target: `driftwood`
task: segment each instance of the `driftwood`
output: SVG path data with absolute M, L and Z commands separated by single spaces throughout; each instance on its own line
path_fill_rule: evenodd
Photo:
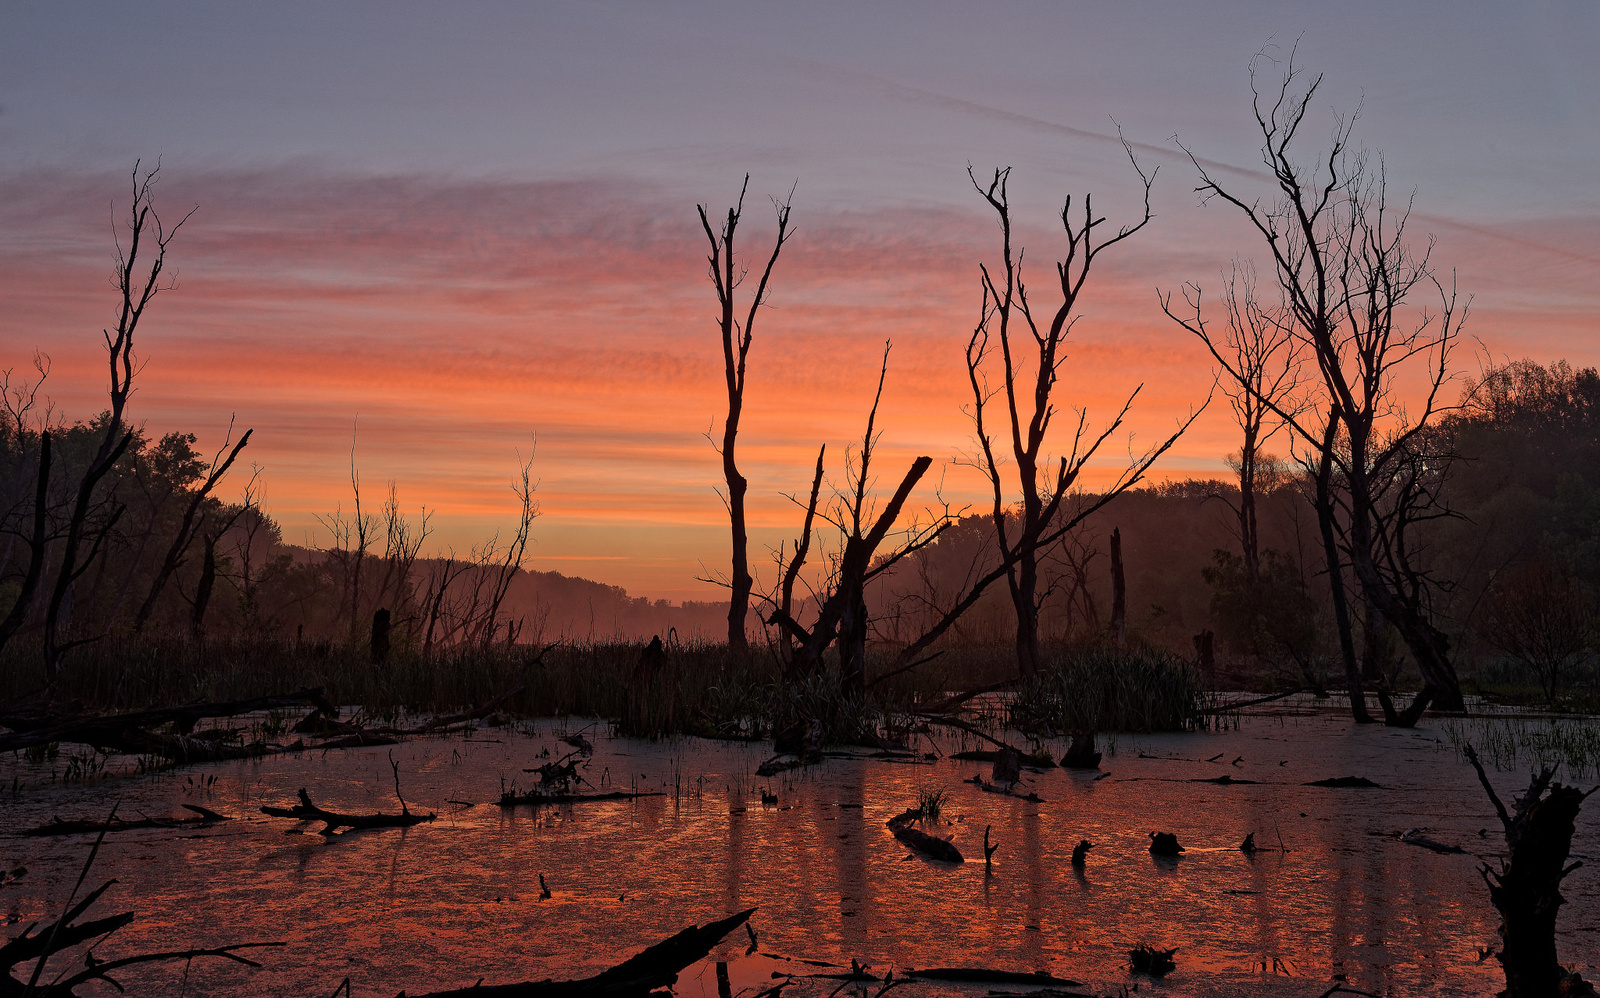
M 964 858 L 958 849 L 948 840 L 931 835 L 911 825 L 923 816 L 921 809 L 911 808 L 885 823 L 897 840 L 916 851 L 935 859 L 953 863 L 964 863 Z
M 1525 794 L 1514 799 L 1510 813 L 1492 787 L 1475 751 L 1469 745 L 1465 751 L 1499 817 L 1510 853 L 1497 871 L 1485 864 L 1479 868 L 1500 918 L 1501 950 L 1495 955 L 1505 969 L 1507 998 L 1529 998 L 1533 996 L 1594 994 L 1594 989 L 1575 972 L 1569 972 L 1558 963 L 1555 941 L 1555 924 L 1559 908 L 1566 902 L 1559 889 L 1564 878 L 1582 865 L 1580 861 L 1567 865 L 1576 820 L 1584 800 L 1592 793 L 1552 782 L 1553 770 L 1545 768 L 1533 777 Z
M 173 828 L 210 825 L 217 822 L 233 820 L 228 816 L 220 814 L 202 806 L 190 804 L 181 804 L 184 809 L 194 812 L 194 816 L 168 819 L 158 819 L 146 817 L 133 821 L 112 818 L 104 821 L 86 820 L 64 820 L 56 816 L 50 823 L 23 831 L 19 835 L 36 837 L 74 834 L 114 832 L 147 828 Z
M 640 998 L 654 991 L 672 987 L 681 972 L 705 957 L 728 934 L 747 921 L 756 909 L 752 908 L 703 926 L 692 926 L 659 943 L 652 945 L 629 959 L 597 975 L 577 980 L 528 982 L 500 985 L 483 985 L 430 993 L 415 998 Z
M 293 818 L 302 821 L 322 821 L 326 825 L 318 834 L 331 835 L 339 828 L 363 829 L 395 827 L 407 827 L 435 820 L 436 814 L 431 812 L 425 815 L 412 814 L 404 805 L 401 815 L 378 813 L 360 815 L 350 815 L 325 810 L 312 802 L 306 790 L 302 788 L 298 791 L 299 803 L 291 807 L 262 806 L 261 812 L 270 816 Z
M 1374 782 L 1364 777 L 1338 777 L 1304 783 L 1301 785 L 1328 788 L 1345 788 L 1382 789 L 1381 785 Z

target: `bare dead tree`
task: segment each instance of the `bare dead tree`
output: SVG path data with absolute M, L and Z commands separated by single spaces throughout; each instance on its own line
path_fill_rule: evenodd
M 782 570 L 785 586 L 767 623 L 777 626 L 793 644 L 789 670 L 791 676 L 819 671 L 827 648 L 837 645 L 842 679 L 847 687 L 859 689 L 865 685 L 865 661 L 869 619 L 865 595 L 868 584 L 905 558 L 932 543 L 954 520 L 947 514 L 913 524 L 900 544 L 882 557 L 877 552 L 889 536 L 914 488 L 932 465 L 932 457 L 916 457 L 888 502 L 878 510 L 871 494 L 873 452 L 880 438 L 875 423 L 887 371 L 888 343 L 859 452 L 847 464 L 846 485 L 829 510 L 818 510 L 822 462 L 821 452 L 805 519 L 806 527 L 793 559 Z M 841 544 L 818 604 L 817 619 L 805 628 L 783 606 L 792 599 L 793 580 L 803 568 L 814 519 L 821 514 L 841 534 Z
M 180 523 L 148 593 L 135 618 L 133 629 L 136 633 L 142 631 L 149 619 L 163 590 L 183 561 L 198 531 L 202 529 L 202 509 L 213 491 L 230 469 L 241 451 L 248 443 L 253 430 L 247 429 L 231 449 L 233 422 L 230 418 L 229 431 L 217 453 L 210 464 L 205 477 L 191 492 Z M 214 564 L 215 552 L 208 552 L 206 556 Z
M 1467 306 L 1436 277 L 1430 259 L 1433 242 L 1418 253 L 1407 243 L 1408 204 L 1397 211 L 1388 204 L 1384 170 L 1350 147 L 1354 116 L 1339 120 L 1330 146 L 1307 168 L 1296 161 L 1298 136 L 1322 77 L 1306 81 L 1291 57 L 1280 85 L 1264 92 L 1257 83 L 1260 55 L 1250 68 L 1256 120 L 1263 139 L 1262 157 L 1273 177 L 1277 196 L 1270 206 L 1223 186 L 1191 153 L 1202 196 L 1219 198 L 1239 210 L 1267 244 L 1296 338 L 1318 370 L 1320 403 L 1299 414 L 1258 392 L 1257 399 L 1288 425 L 1314 456 L 1320 489 L 1336 490 L 1343 514 L 1336 516 L 1333 501 L 1317 503 L 1325 541 L 1337 530 L 1363 598 L 1398 629 L 1424 678 L 1421 702 L 1459 711 L 1463 703 L 1446 636 L 1432 621 L 1425 591 L 1392 586 L 1395 577 L 1413 575 L 1412 566 L 1383 564 L 1384 558 L 1405 554 L 1405 547 L 1384 544 L 1382 488 L 1416 436 L 1442 408 L 1439 397 Z M 1198 287 L 1184 288 L 1188 306 L 1181 316 L 1173 311 L 1170 295 L 1161 296 L 1164 310 L 1203 341 L 1234 383 L 1246 384 L 1237 366 L 1205 324 Z M 1365 712 L 1352 654 L 1346 653 L 1353 711 L 1360 720 Z M 1403 374 L 1420 382 L 1421 408 L 1408 408 L 1401 399 Z M 1331 583 L 1337 584 L 1338 551 L 1326 550 Z M 1437 304 L 1419 306 L 1413 299 L 1426 292 Z
M 1300 411 L 1296 399 L 1300 381 L 1299 345 L 1283 307 L 1264 307 L 1256 292 L 1254 267 L 1236 262 L 1222 297 L 1227 320 L 1220 347 L 1236 361 L 1232 368 L 1243 380 L 1237 380 L 1223 371 L 1222 386 L 1242 435 L 1238 463 L 1239 501 L 1233 509 L 1237 522 L 1241 551 L 1248 579 L 1253 585 L 1260 582 L 1260 535 L 1256 501 L 1262 484 L 1264 445 L 1285 426 L 1262 399 L 1272 399 L 1279 408 Z
M 749 570 L 745 501 L 748 485 L 737 466 L 735 448 L 743 406 L 746 381 L 746 361 L 758 312 L 768 299 L 770 277 L 789 234 L 790 198 L 776 203 L 778 233 L 742 324 L 736 316 L 735 291 L 747 272 L 736 260 L 735 238 L 750 177 L 746 175 L 736 207 L 730 208 L 719 230 L 712 227 L 705 204 L 696 206 L 710 248 L 708 263 L 720 306 L 719 327 L 723 351 L 728 408 L 720 449 L 727 492 L 725 498 L 730 517 L 732 552 L 728 622 L 728 640 L 731 650 L 742 653 L 749 647 L 745 624 L 754 581 Z
M 1074 216 L 1072 197 L 1067 198 L 1059 217 L 1067 239 L 1065 257 L 1054 266 L 1061 301 L 1047 317 L 1036 317 L 1023 270 L 1024 251 L 1013 244 L 1013 225 L 1008 189 L 1010 169 L 997 169 L 986 185 L 969 169 L 969 179 L 998 217 L 1002 243 L 1001 263 L 996 270 L 980 264 L 982 303 L 979 320 L 967 344 L 966 365 L 973 401 L 970 411 L 980 452 L 972 463 L 988 479 L 992 496 L 991 518 L 1016 619 L 1016 651 L 1020 675 L 1033 675 L 1040 667 L 1040 551 L 1065 534 L 1054 527 L 1064 499 L 1070 494 L 1084 466 L 1127 414 L 1140 389 L 1135 388 L 1108 429 L 1091 437 L 1085 412 L 1080 409 L 1068 456 L 1058 458 L 1053 469 L 1044 450 L 1057 409 L 1055 390 L 1066 360 L 1065 343 L 1076 321 L 1079 301 L 1098 254 L 1138 233 L 1151 220 L 1150 193 L 1155 173 L 1146 174 L 1125 141 L 1124 147 L 1143 188 L 1143 212 L 1138 221 L 1097 242 L 1097 229 L 1106 219 L 1094 213 L 1091 196 L 1084 196 L 1081 216 Z M 1008 486 L 991 426 L 991 400 L 1003 403 L 1002 429 L 1017 481 Z M 1133 485 L 1148 463 L 1140 460 L 1103 497 L 1106 501 Z
M 81 477 L 62 541 L 60 562 L 46 613 L 44 636 L 44 652 L 47 681 L 54 682 L 62 655 L 78 642 L 61 640 L 62 613 L 74 584 L 93 562 L 122 509 L 115 505 L 97 526 L 89 523 L 97 486 L 127 450 L 137 431 L 126 423 L 125 412 L 138 368 L 134 352 L 136 331 L 150 303 L 162 291 L 175 287 L 175 277 L 165 277 L 167 248 L 195 208 L 168 228 L 154 209 L 153 192 L 160 165 L 141 174 L 138 161 L 132 171 L 132 199 L 126 220 L 126 247 L 122 227 L 112 224 L 117 256 L 113 279 L 120 298 L 115 329 L 103 330 L 109 373 L 109 402 L 103 438 Z

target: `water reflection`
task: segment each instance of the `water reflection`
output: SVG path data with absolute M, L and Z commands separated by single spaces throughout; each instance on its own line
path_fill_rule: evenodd
M 730 990 L 769 985 L 771 972 L 815 969 L 777 956 L 887 967 L 973 965 L 1071 976 L 1110 990 L 1128 982 L 1125 951 L 1138 942 L 1178 948 L 1178 968 L 1162 989 L 1173 995 L 1318 995 L 1337 974 L 1363 990 L 1488 995 L 1502 984 L 1496 965 L 1476 959 L 1496 927 L 1471 855 L 1438 855 L 1397 840 L 1408 826 L 1482 853 L 1499 844 L 1476 834 L 1493 819 L 1470 770 L 1428 732 L 1355 731 L 1339 717 L 1247 719 L 1241 730 L 1217 734 L 1123 739 L 1103 763 L 1111 777 L 1054 771 L 1029 776 L 1043 804 L 983 792 L 965 782 L 981 764 L 833 761 L 770 785 L 749 778 L 765 747 L 692 741 L 652 744 L 597 738 L 591 781 L 609 767 L 610 784 L 667 791 L 666 797 L 548 809 L 450 806 L 447 800 L 494 800 L 502 778 L 532 765 L 554 737 L 504 734 L 500 743 L 413 742 L 395 751 L 410 806 L 442 812 L 435 824 L 323 838 L 257 812 L 305 787 L 324 807 L 354 811 L 395 808 L 382 749 L 209 766 L 221 778 L 204 798 L 185 796 L 184 774 L 76 785 L 31 785 L 4 813 L 11 828 L 105 811 L 109 794 L 124 796 L 123 813 L 169 814 L 191 799 L 240 819 L 201 838 L 154 829 L 108 837 L 93 876 L 120 879 L 108 901 L 140 916 L 99 954 L 269 938 L 289 941 L 263 971 L 197 966 L 204 994 L 327 993 L 346 972 L 365 994 L 590 974 L 679 929 L 755 905 L 761 955 L 749 956 L 742 932 L 679 984 L 685 998 L 719 994 L 723 961 Z M 6 917 L 26 921 L 54 915 L 77 876 L 89 839 L 0 839 L 0 860 L 30 868 L 29 878 L 4 888 Z M 884 822 L 935 788 L 948 788 L 942 826 L 970 861 L 959 866 L 908 857 Z M 1597 957 L 1598 873 L 1585 869 L 1569 880 L 1559 943 L 1563 959 L 1589 973 Z M 1375 779 L 1384 790 L 1306 788 L 1305 781 L 1351 774 Z M 1173 831 L 1188 851 L 1174 859 L 1150 854 L 1150 830 Z M 1586 812 L 1573 851 L 1594 856 L 1600 819 Z M 991 877 L 982 863 L 984 827 L 1000 845 Z M 156 993 L 172 982 L 154 972 L 128 981 Z M 1069 858 L 1080 838 L 1096 843 L 1081 870 Z M 1252 831 L 1264 852 L 1247 856 L 1237 846 Z M 1192 783 L 1225 773 L 1254 784 Z M 24 784 L 36 782 L 24 761 L 9 761 Z M 538 874 L 547 876 L 553 897 L 541 899 Z M 812 982 L 825 997 L 835 982 Z M 779 798 L 763 806 L 763 786 Z

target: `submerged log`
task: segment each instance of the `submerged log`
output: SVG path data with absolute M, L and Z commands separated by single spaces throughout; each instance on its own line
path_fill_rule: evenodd
M 287 694 L 217 702 L 201 702 L 120 714 L 64 716 L 37 708 L 0 714 L 0 724 L 11 729 L 10 734 L 0 735 L 0 752 L 15 751 L 52 742 L 73 742 L 130 754 L 157 755 L 178 762 L 216 761 L 252 757 L 267 749 L 263 745 L 237 746 L 190 736 L 199 720 L 295 706 L 313 706 L 332 716 L 338 710 L 327 702 L 320 687 Z M 174 734 L 161 734 L 148 729 L 172 723 Z
M 1500 918 L 1501 950 L 1495 954 L 1506 974 L 1506 998 L 1530 998 L 1534 996 L 1595 994 L 1593 988 L 1576 973 L 1568 971 L 1558 963 L 1555 939 L 1557 911 L 1566 902 L 1559 889 L 1564 878 L 1582 865 L 1580 861 L 1567 865 L 1576 819 L 1589 792 L 1552 782 L 1553 770 L 1546 768 L 1534 776 L 1526 793 L 1515 799 L 1510 813 L 1492 787 L 1475 751 L 1469 745 L 1465 751 L 1498 815 L 1510 853 L 1496 872 L 1486 863 L 1479 868 Z
M 434 821 L 437 814 L 430 812 L 426 815 L 412 814 L 402 801 L 402 813 L 397 815 L 380 813 L 354 815 L 328 811 L 314 804 L 303 787 L 298 793 L 299 803 L 289 808 L 262 806 L 261 812 L 270 816 L 293 818 L 302 821 L 322 821 L 326 825 L 318 834 L 331 835 L 340 827 L 355 829 L 406 827 Z
M 497 803 L 502 807 L 507 808 L 519 806 L 538 806 L 624 800 L 632 800 L 640 798 L 665 796 L 660 792 L 615 791 L 586 794 L 576 793 L 543 793 L 535 790 L 522 794 L 517 794 L 513 791 L 504 792 Z
M 194 816 L 168 819 L 142 818 L 138 820 L 130 821 L 113 818 L 101 821 L 91 820 L 66 820 L 56 817 L 49 823 L 18 833 L 24 836 L 36 837 L 91 833 L 102 833 L 149 828 L 172 828 L 196 826 L 205 826 L 233 819 L 199 805 L 181 804 L 184 809 L 194 812 Z
M 907 969 L 903 972 L 905 977 L 924 980 L 979 984 L 1026 984 L 1063 987 L 1081 986 L 1082 982 L 1059 977 L 1043 972 L 1017 972 L 978 968 L 929 968 L 920 970 Z
M 415 998 L 640 998 L 654 991 L 672 987 L 681 972 L 703 958 L 732 931 L 746 922 L 756 909 L 752 908 L 703 926 L 692 926 L 659 943 L 653 945 L 620 964 L 592 977 L 566 981 L 549 980 L 499 985 L 482 985 L 429 993 Z
M 958 849 L 947 839 L 939 838 L 912 826 L 923 815 L 919 809 L 912 808 L 889 820 L 886 824 L 895 838 L 903 844 L 931 858 L 952 863 L 964 863 L 964 858 Z
M 1328 788 L 1347 788 L 1382 789 L 1381 785 L 1374 782 L 1364 777 L 1338 777 L 1304 783 L 1303 786 L 1310 786 Z

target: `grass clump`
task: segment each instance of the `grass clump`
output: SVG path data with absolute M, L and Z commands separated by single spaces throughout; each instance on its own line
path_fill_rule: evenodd
M 1020 730 L 1044 734 L 1063 734 L 1081 730 L 1145 732 L 1190 730 L 1205 726 L 1207 695 L 1198 675 L 1188 663 L 1164 651 L 1097 646 L 1065 650 L 1051 657 L 1041 672 L 1022 683 L 1010 705 L 1011 723 Z

